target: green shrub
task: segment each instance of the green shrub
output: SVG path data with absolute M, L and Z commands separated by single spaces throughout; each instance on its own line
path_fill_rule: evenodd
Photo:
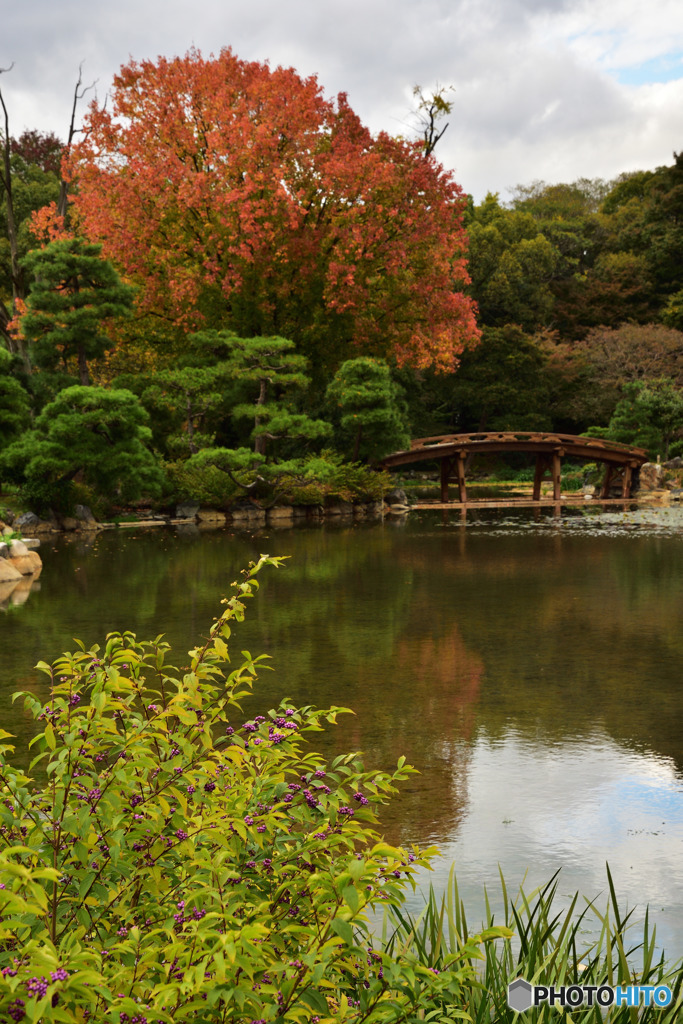
M 406 884 L 428 855 L 389 846 L 373 831 L 374 811 L 411 771 L 401 758 L 394 773 L 365 772 L 354 755 L 342 755 L 329 764 L 302 748 L 302 735 L 316 731 L 341 710 L 294 709 L 287 703 L 241 724 L 238 700 L 249 692 L 262 662 L 245 652 L 238 668 L 226 668 L 231 622 L 241 620 L 259 568 L 281 561 L 264 556 L 244 579 L 182 671 L 168 665 L 169 647 L 160 639 L 141 643 L 131 633 L 109 635 L 105 647 L 63 655 L 52 667 L 39 663 L 51 684 L 47 704 L 25 694 L 25 706 L 41 724 L 29 772 L 41 773 L 42 786 L 6 761 L 13 748 L 3 743 L 0 773 L 0 875 L 0 1015 L 17 1021 L 168 1022 L 389 1022 L 446 1019 L 435 1007 L 465 1003 L 476 976 L 472 964 L 481 942 L 502 934 L 499 929 L 470 939 L 436 971 L 397 943 L 390 954 L 373 938 L 364 919 L 368 910 L 401 902 Z
M 587 484 L 598 485 L 601 481 L 604 474 L 604 466 L 594 462 L 584 463 L 582 470 L 582 480 L 584 485 Z
M 508 466 L 503 466 L 497 467 L 485 475 L 488 481 L 504 483 L 518 483 L 533 482 L 535 469 L 533 465 L 515 468 Z M 480 463 L 480 471 L 485 467 Z
M 20 486 L 20 492 L 23 503 L 32 511 L 39 516 L 48 516 L 54 513 L 61 515 L 72 515 L 76 504 L 73 481 L 69 480 L 49 480 L 34 478 L 23 482 Z
M 209 465 L 203 466 L 195 464 L 191 461 L 177 461 L 164 464 L 169 487 L 169 497 L 171 501 L 193 501 L 211 506 L 226 507 L 240 495 L 240 490 L 227 474 L 214 466 Z
M 263 455 L 244 449 L 212 448 L 204 450 L 192 456 L 188 461 L 167 464 L 166 469 L 174 497 L 226 506 L 247 495 L 258 498 L 265 506 L 274 502 L 301 505 L 316 505 L 340 501 L 357 501 L 380 500 L 392 484 L 389 475 L 359 464 L 345 462 L 341 454 L 327 450 L 318 455 L 278 462 L 268 462 Z
M 288 464 L 284 464 L 283 473 L 278 486 L 283 500 L 295 504 L 320 504 L 342 501 L 361 501 L 380 500 L 391 487 L 391 479 L 389 474 L 358 463 L 346 462 L 341 454 L 325 449 L 320 455 L 311 455 L 288 468 Z

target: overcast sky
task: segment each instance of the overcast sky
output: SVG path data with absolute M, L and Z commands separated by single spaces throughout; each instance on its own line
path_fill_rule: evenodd
M 0 66 L 15 68 L 0 78 L 13 136 L 30 127 L 66 136 L 73 88 L 81 61 L 85 83 L 97 80 L 97 94 L 103 99 L 118 68 L 128 60 L 183 54 L 193 45 L 207 55 L 229 45 L 239 57 L 295 67 L 303 75 L 316 74 L 328 96 L 345 90 L 354 109 L 373 131 L 410 134 L 412 86 L 454 85 L 454 111 L 436 154 L 478 202 L 490 189 L 505 199 L 509 188 L 538 179 L 568 182 L 582 176 L 612 178 L 621 172 L 671 164 L 674 150 L 683 150 L 683 0 L 192 0 L 26 0 L 21 4 L 4 0 L 0 41 Z

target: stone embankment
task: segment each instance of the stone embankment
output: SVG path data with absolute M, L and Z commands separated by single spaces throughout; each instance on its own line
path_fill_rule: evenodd
M 44 534 L 65 532 L 86 531 L 96 531 L 104 528 L 104 524 L 97 522 L 92 512 L 87 506 L 76 505 L 73 516 L 53 517 L 46 519 L 42 519 L 33 512 L 26 512 L 17 517 L 10 520 L 14 530 L 19 531 L 23 534 L 28 533 Z M 7 516 L 8 512 L 0 510 L 0 517 L 3 515 Z
M 304 521 L 329 520 L 336 521 L 372 519 L 385 513 L 401 514 L 409 509 L 404 491 L 395 490 L 388 495 L 386 500 L 355 503 L 339 502 L 326 505 L 293 506 L 281 505 L 265 508 L 247 502 L 222 510 L 189 503 L 178 504 L 172 514 L 161 514 L 141 509 L 124 521 L 98 523 L 88 506 L 76 506 L 73 516 L 43 519 L 31 512 L 26 512 L 13 521 L 13 529 L 41 536 L 58 533 L 91 532 L 114 528 L 173 526 L 193 525 L 201 529 L 226 526 L 238 529 L 252 529 L 267 526 L 287 527 Z

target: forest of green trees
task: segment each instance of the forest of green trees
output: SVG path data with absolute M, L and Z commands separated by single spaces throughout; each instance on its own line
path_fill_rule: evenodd
M 625 173 L 614 179 L 519 185 L 507 203 L 491 193 L 475 204 L 437 161 L 433 137 L 415 141 L 370 135 L 343 98 L 324 100 L 315 80 L 241 61 L 226 51 L 209 61 L 192 52 L 183 59 L 127 64 L 115 81 L 111 110 L 91 105 L 81 134 L 65 142 L 34 130 L 13 137 L 6 109 L 0 187 L 0 485 L 20 488 L 28 507 L 64 509 L 75 500 L 121 504 L 145 497 L 166 504 L 189 497 L 224 505 L 241 497 L 305 494 L 314 482 L 371 494 L 371 473 L 361 468 L 416 436 L 491 429 L 590 431 L 669 457 L 683 453 L 683 153 L 658 169 Z

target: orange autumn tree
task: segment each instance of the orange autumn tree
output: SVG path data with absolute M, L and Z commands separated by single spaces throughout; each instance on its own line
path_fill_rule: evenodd
M 393 357 L 399 365 L 453 371 L 463 349 L 479 340 L 473 303 L 461 290 L 468 283 L 462 192 L 452 176 L 419 145 L 382 134 L 374 137 L 352 111 L 344 94 L 326 100 L 315 77 L 303 79 L 294 70 L 243 61 L 227 49 L 206 60 L 194 49 L 184 57 L 127 63 L 116 78 L 108 107 L 93 103 L 86 118 L 84 139 L 71 153 L 69 174 L 77 183 L 72 199 L 80 232 L 104 245 L 104 253 L 141 287 L 140 306 L 189 331 L 205 328 L 230 329 L 241 336 L 278 335 L 290 338 L 316 365 L 333 366 L 355 354 Z

